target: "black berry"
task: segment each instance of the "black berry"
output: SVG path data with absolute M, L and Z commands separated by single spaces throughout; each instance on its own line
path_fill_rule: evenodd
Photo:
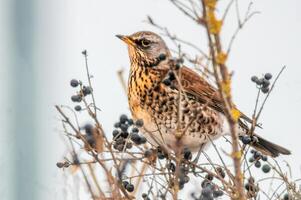
M 188 149 L 190 148 L 185 147 L 183 151 L 184 156 L 183 154 L 185 160 L 190 160 L 192 158 L 192 154 L 190 150 Z
M 122 183 L 125 188 L 129 183 L 128 181 L 123 181 Z
M 163 82 L 166 86 L 170 86 L 171 85 L 171 81 L 168 77 L 167 79 L 164 79 Z
M 140 130 L 136 127 L 135 127 L 133 128 L 132 129 L 132 133 L 138 133 L 139 131 Z
M 84 56 L 87 56 L 87 50 L 83 50 L 82 53 Z
M 222 194 L 224 194 L 222 190 L 216 190 L 214 191 L 213 192 L 213 197 L 216 198 L 222 196 L 224 195 Z
M 81 102 L 82 98 L 80 95 L 73 95 L 72 97 L 71 95 L 71 100 L 74 102 Z
M 146 151 L 145 149 L 144 156 L 146 157 L 150 157 L 152 155 L 152 151 L 148 149 Z
M 120 117 L 120 123 L 126 123 L 128 121 L 128 117 L 124 114 L 123 113 Z
M 122 144 L 118 144 L 120 145 L 117 145 L 116 149 L 119 151 L 123 151 L 124 149 L 124 145 Z
M 127 142 L 129 143 L 126 143 L 126 148 L 131 149 L 133 145 L 131 142 Z
M 75 79 L 73 79 L 70 81 L 70 85 L 73 87 L 77 87 L 79 85 L 79 81 Z
M 120 122 L 116 122 L 114 125 L 115 128 L 120 128 L 121 123 Z
M 242 135 L 241 140 L 243 143 L 244 144 L 246 145 L 251 143 L 252 140 L 250 136 L 243 136 Z
M 82 91 L 84 96 L 88 95 L 92 93 L 92 88 L 89 86 L 84 86 Z
M 135 124 L 137 127 L 142 127 L 143 125 L 144 124 L 142 119 L 140 119 L 136 121 Z
M 262 167 L 262 171 L 265 173 L 269 173 L 271 169 L 271 168 L 268 164 L 264 164 Z
M 255 161 L 254 157 L 250 157 L 249 160 L 250 164 L 251 163 Z
M 132 135 L 130 136 L 132 141 L 136 144 L 140 144 L 140 139 L 141 139 L 139 135 L 136 133 L 132 133 L 134 134 L 130 134 Z
M 129 133 L 127 131 L 123 131 L 122 133 L 121 131 L 121 137 L 126 138 L 128 137 Z
M 159 56 L 159 60 L 162 61 L 166 59 L 166 55 L 164 54 L 160 54 Z
M 85 131 L 87 135 L 92 135 L 93 133 L 93 125 L 89 124 L 86 124 L 84 127 Z
M 263 79 L 263 82 L 262 87 L 263 87 L 267 88 L 270 84 L 270 81 L 265 79 Z
M 120 133 L 119 130 L 115 129 L 114 131 L 113 129 L 112 135 L 113 133 L 113 137 L 117 137 Z
M 145 144 L 147 141 L 145 137 L 144 136 L 140 136 L 140 144 Z
M 260 152 L 256 151 L 255 151 L 253 155 L 254 159 L 259 159 L 263 156 L 262 155 Z
M 211 181 L 212 181 L 214 177 L 212 176 L 214 175 L 208 174 L 204 177 L 208 180 Z
M 261 166 L 261 162 L 260 161 L 256 161 L 255 163 L 255 167 L 260 168 Z
M 264 81 L 264 78 L 260 78 L 259 80 L 258 78 L 257 85 L 262 85 Z
M 134 124 L 133 119 L 128 119 L 128 125 L 130 126 Z
M 73 108 L 77 111 L 81 111 L 82 109 L 80 105 L 77 105 Z
M 259 79 L 258 78 L 257 76 L 252 76 L 251 79 L 251 81 L 257 83 Z
M 157 155 L 160 160 L 164 159 L 165 157 L 165 156 L 162 152 L 158 152 Z
M 269 88 L 267 87 L 262 87 L 261 89 L 262 93 L 266 94 L 267 93 L 269 92 Z
M 176 168 L 175 164 L 170 162 L 171 163 L 168 163 L 166 167 L 168 167 L 166 168 L 173 172 L 175 172 Z
M 169 74 L 169 80 L 171 81 L 176 79 L 175 75 L 173 71 L 169 71 L 168 76 Z
M 126 184 L 128 185 L 124 188 L 129 192 L 133 192 L 134 190 L 134 185 L 129 183 L 130 184 Z
M 126 124 L 121 124 L 120 127 L 121 130 L 125 132 L 128 130 L 128 125 Z
M 181 64 L 180 63 L 176 63 L 175 66 L 175 70 L 178 70 L 181 66 Z
M 263 154 L 261 159 L 264 161 L 267 161 L 268 159 L 268 157 L 264 155 Z
M 203 197 L 211 197 L 213 193 L 212 188 L 210 187 L 207 187 L 203 188 L 201 193 Z
M 272 74 L 270 73 L 266 73 L 264 76 L 264 77 L 266 80 L 270 80 L 272 78 Z

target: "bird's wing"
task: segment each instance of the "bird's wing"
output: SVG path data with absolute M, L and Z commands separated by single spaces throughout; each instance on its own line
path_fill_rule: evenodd
M 184 66 L 179 69 L 180 74 L 179 76 L 181 83 L 182 84 L 178 84 L 177 81 L 174 82 L 175 86 L 178 90 L 182 89 L 183 90 L 190 96 L 194 97 L 195 98 L 199 101 L 203 103 L 208 105 L 208 106 L 221 113 L 225 113 L 226 109 L 221 98 L 218 90 L 210 84 L 203 78 L 191 69 L 188 68 Z M 243 125 L 241 120 L 244 120 L 248 122 L 252 122 L 252 120 L 241 112 L 240 125 L 244 126 L 245 124 Z

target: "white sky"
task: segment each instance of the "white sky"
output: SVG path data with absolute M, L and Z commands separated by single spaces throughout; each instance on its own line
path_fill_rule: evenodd
M 36 2 L 36 22 L 34 50 L 38 87 L 37 123 L 39 128 L 39 148 L 38 156 L 40 160 L 39 177 L 37 183 L 40 197 L 44 199 L 57 199 L 63 185 L 59 180 L 61 173 L 55 166 L 56 162 L 62 158 L 65 148 L 58 131 L 60 124 L 53 106 L 57 104 L 74 105 L 69 101 L 73 91 L 69 86 L 70 78 L 79 78 L 85 80 L 84 61 L 80 51 L 88 49 L 90 69 L 94 76 L 93 83 L 98 106 L 102 109 L 100 120 L 109 135 L 114 123 L 120 114 L 128 112 L 127 101 L 116 73 L 120 68 L 129 69 L 128 65 L 129 61 L 126 46 L 116 38 L 114 34 L 128 34 L 142 30 L 157 30 L 143 22 L 148 14 L 158 23 L 167 27 L 177 35 L 201 46 L 207 40 L 203 36 L 203 30 L 183 15 L 166 0 L 112 0 L 108 1 L 98 0 L 45 0 Z M 300 149 L 300 124 L 301 98 L 300 60 L 301 46 L 301 15 L 300 11 L 301 2 L 297 0 L 262 0 L 254 2 L 254 10 L 262 11 L 260 15 L 255 16 L 240 33 L 233 47 L 232 54 L 229 61 L 229 67 L 235 72 L 233 80 L 234 96 L 237 105 L 248 114 L 252 113 L 256 92 L 254 84 L 249 81 L 252 75 L 259 75 L 266 72 L 270 72 L 276 75 L 283 65 L 287 66 L 268 102 L 260 121 L 264 124 L 264 129 L 258 132 L 273 141 L 287 147 L 292 150 L 293 155 L 284 159 L 292 164 L 296 177 L 300 177 L 301 154 Z M 236 24 L 234 18 L 230 17 L 231 22 L 224 31 L 224 41 L 228 41 Z M 248 1 L 242 0 L 240 4 L 242 10 L 246 8 Z M 9 27 L 8 20 L 4 19 L 0 21 L 5 27 Z M 4 107 L 11 107 L 8 100 Z M 5 71 L 10 69 L 0 66 Z M 234 8 L 230 12 L 234 13 Z

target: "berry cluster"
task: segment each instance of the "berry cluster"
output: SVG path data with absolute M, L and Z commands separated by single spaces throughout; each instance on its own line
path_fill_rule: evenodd
M 253 144 L 258 142 L 258 138 L 255 136 L 245 135 L 243 136 L 239 136 L 239 138 L 242 142 L 243 144 L 247 145 L 253 143 Z
M 256 85 L 260 87 L 261 92 L 265 94 L 269 92 L 270 90 L 269 85 L 270 87 L 270 80 L 272 79 L 272 75 L 271 73 L 267 73 L 261 78 L 256 77 L 258 76 L 252 76 L 251 79 L 252 82 L 256 83 Z
M 127 181 L 123 181 L 122 184 L 125 189 L 129 192 L 133 192 L 134 190 L 134 185 L 130 183 Z
M 168 158 L 168 154 L 159 147 L 161 146 L 158 146 L 157 149 L 157 155 L 158 159 L 162 160 L 163 159 Z
M 177 79 L 176 78 L 174 73 L 171 69 L 167 74 L 167 76 L 163 80 L 162 82 L 167 86 L 171 86 L 169 87 L 173 88 L 175 87 L 173 83 L 173 80 Z
M 247 191 L 247 195 L 251 198 L 256 197 L 257 194 L 259 190 L 259 188 L 255 183 L 255 179 L 252 177 L 251 177 L 247 180 L 249 181 L 245 184 L 245 188 Z
M 85 96 L 92 94 L 92 88 L 89 86 L 83 86 L 81 81 L 75 80 L 77 79 L 72 79 L 70 82 L 71 87 L 77 88 L 76 87 L 80 86 L 81 89 L 80 90 L 77 94 L 71 96 L 71 99 L 73 102 L 80 103 Z M 77 105 L 73 108 L 77 111 L 81 111 L 82 109 L 80 105 Z
M 180 70 L 180 68 L 183 64 L 184 63 L 184 59 L 182 58 L 172 58 L 174 59 L 170 59 L 169 64 L 170 62 L 171 70 L 176 70 L 176 72 L 179 68 Z
M 183 58 L 178 58 L 180 59 L 171 59 L 169 60 L 170 68 L 170 69 L 167 74 L 165 78 L 162 82 L 167 86 L 170 86 L 173 90 L 175 87 L 173 82 L 176 78 L 175 72 L 180 69 L 180 68 L 182 65 L 184 61 Z
M 119 151 L 123 151 L 123 150 L 132 148 L 133 144 L 133 143 L 137 145 L 144 144 L 147 142 L 146 138 L 143 136 L 139 135 L 139 128 L 143 126 L 143 121 L 138 119 L 135 123 L 132 119 L 129 118 L 125 115 L 121 115 L 119 120 L 114 126 L 116 129 L 112 131 L 113 137 L 113 139 L 114 143 L 113 148 Z
M 170 160 L 167 153 L 162 149 L 161 150 L 160 146 L 155 149 L 146 149 L 144 152 L 144 157 L 149 159 L 151 161 L 155 161 L 157 157 L 160 160 L 166 159 L 166 163 L 165 167 L 174 177 L 176 174 L 176 165 L 174 161 Z M 191 152 L 188 148 L 184 148 L 181 155 L 184 161 L 180 163 L 178 171 L 178 181 L 177 179 L 178 185 L 180 190 L 183 189 L 185 184 L 189 182 L 190 179 L 188 175 L 189 171 L 189 164 L 185 163 L 185 161 L 191 160 L 192 156 Z M 170 182 L 170 187 L 173 187 L 175 183 L 174 182 Z M 144 199 L 148 199 L 146 194 Z
M 190 179 L 188 175 L 189 170 L 189 166 L 183 163 L 181 163 L 181 165 L 179 167 L 179 175 L 178 180 L 179 188 L 180 190 L 184 188 L 184 185 L 190 181 Z
M 185 163 L 185 161 L 187 161 L 191 160 L 192 156 L 192 154 L 190 150 L 186 147 L 185 147 L 182 152 L 181 154 L 184 162 L 181 162 L 179 166 L 178 183 L 179 189 L 183 189 L 185 184 L 189 182 L 190 179 L 188 175 L 189 171 L 189 164 Z M 174 162 L 170 160 L 167 160 L 166 167 L 166 169 L 170 171 L 174 176 L 176 171 L 176 166 Z M 158 159 L 167 159 L 168 157 L 168 156 L 164 151 L 163 152 L 159 146 L 157 149 L 157 155 Z M 171 187 L 174 186 L 174 183 L 171 183 Z M 149 151 L 148 155 L 151 155 L 151 151 Z M 148 151 L 149 150 L 145 151 L 148 152 Z
M 155 162 L 158 157 L 159 160 L 168 159 L 168 154 L 159 147 L 161 146 L 159 146 L 155 149 L 148 149 L 144 150 L 144 157 L 148 159 L 151 162 Z
M 213 200 L 220 197 L 224 195 L 224 192 L 221 190 L 212 182 L 214 178 L 211 174 L 207 174 L 204 180 L 201 185 L 202 189 L 201 194 L 199 197 L 196 197 L 195 194 L 192 194 L 192 198 L 196 200 Z
M 261 162 L 261 161 L 266 162 L 268 160 L 267 156 L 263 155 L 259 152 L 255 150 L 251 150 L 252 157 L 249 158 L 249 162 L 254 163 L 254 165 L 256 168 L 260 168 L 261 166 L 262 171 L 265 173 L 269 173 L 271 169 L 270 165 L 266 164 L 262 165 Z
M 86 141 L 90 146 L 90 147 L 94 148 L 96 144 L 96 139 L 94 133 L 94 129 L 93 125 L 89 124 L 86 124 L 84 127 L 84 128 L 86 135 L 85 133 L 84 137 Z

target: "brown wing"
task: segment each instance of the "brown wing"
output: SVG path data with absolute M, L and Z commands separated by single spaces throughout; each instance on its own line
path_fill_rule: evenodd
M 178 90 L 182 85 L 182 89 L 189 95 L 191 95 L 199 101 L 203 102 L 215 110 L 219 112 L 224 113 L 226 108 L 223 105 L 222 100 L 219 94 L 218 90 L 211 85 L 204 79 L 192 70 L 186 67 L 182 67 L 180 70 L 180 74 L 181 86 L 175 82 L 175 85 Z M 292 153 L 287 149 L 283 147 L 273 143 L 255 134 L 258 139 L 258 143 L 252 143 L 251 145 L 258 150 L 267 155 L 271 156 L 276 157 L 280 154 L 288 155 Z M 251 123 L 253 121 L 241 112 L 241 117 L 239 121 L 239 124 L 243 129 L 248 130 L 248 126 L 242 121 L 244 120 Z
M 180 68 L 180 72 L 181 86 L 175 82 L 177 89 L 180 89 L 180 87 L 189 95 L 191 95 L 197 99 L 199 101 L 206 104 L 210 107 L 219 112 L 224 113 L 225 113 L 225 106 L 224 106 L 221 98 L 219 93 L 217 89 L 211 85 L 203 78 L 195 72 L 192 70 L 184 66 Z M 242 113 L 240 118 L 249 122 L 252 122 L 252 120 Z M 240 122 L 240 123 L 243 127 L 242 122 Z

